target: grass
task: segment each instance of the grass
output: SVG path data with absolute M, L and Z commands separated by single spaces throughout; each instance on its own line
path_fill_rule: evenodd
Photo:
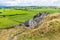
M 41 8 L 37 9 L 39 8 L 31 9 L 32 8 L 24 9 L 22 11 L 22 7 L 20 10 L 12 8 L 4 8 L 0 9 L 1 14 L 0 12 L 0 22 L 1 20 L 0 24 L 0 28 L 7 28 L 8 27 L 9 28 L 19 24 L 29 19 L 30 19 L 39 12 L 47 12 L 51 14 L 52 13 L 60 12 L 60 9 L 56 8 L 57 9 L 51 8 Z
M 53 17 L 55 15 L 51 16 L 52 14 L 50 15 L 49 16 L 51 16 L 51 17 L 48 17 L 48 16 L 45 18 L 45 22 L 42 23 L 42 25 L 39 26 L 38 28 L 32 30 L 32 32 L 31 31 L 29 31 L 30 33 L 26 32 L 27 33 L 22 34 L 18 37 L 18 40 L 60 40 L 60 18 L 57 17 L 56 15 L 55 17 L 57 17 L 57 18 L 54 18 L 52 20 L 48 20 L 46 21 L 47 17 L 50 18 Z M 57 14 L 56 14 L 57 15 Z M 60 15 L 60 14 L 59 15 Z M 58 18 L 58 19 L 57 18 Z M 34 31 L 33 31 L 34 30 Z
M 11 36 L 12 38 L 11 39 L 14 39 L 17 38 L 17 40 L 60 40 L 60 14 L 59 13 L 56 13 L 56 14 L 50 14 L 44 17 L 43 20 L 41 21 L 43 23 L 38 26 L 38 27 L 23 27 L 23 26 L 19 26 L 17 28 L 11 28 L 11 29 L 3 29 L 3 30 L 0 30 L 1 34 L 0 34 L 0 38 L 1 40 L 8 40 L 8 34 L 12 34 L 9 37 Z M 52 18 L 53 17 L 53 18 Z M 44 20 L 44 21 L 43 20 Z M 43 22 L 42 21 L 43 21 Z
M 1 12 L 0 17 L 1 21 L 0 19 L 1 22 L 0 25 L 1 23 L 0 28 L 4 28 L 9 26 L 10 27 L 16 25 L 17 25 L 18 22 L 20 24 L 22 22 L 24 22 L 24 21 L 32 18 L 34 14 L 33 13 L 35 12 L 31 12 L 19 10 L 9 9 L 5 9 L 5 12 L 3 8 L 3 11 L 1 8 L 0 10 L 2 10 L 2 14 Z M 14 16 L 8 16 L 10 15 L 14 15 Z M 5 16 L 6 17 L 3 16 L 4 14 Z M 19 14 L 17 15 L 14 14 Z M 7 10 L 8 10 L 8 11 L 7 12 Z M 2 15 L 2 16 L 1 17 L 1 15 Z M 5 23 L 5 24 L 4 25 L 4 23 Z

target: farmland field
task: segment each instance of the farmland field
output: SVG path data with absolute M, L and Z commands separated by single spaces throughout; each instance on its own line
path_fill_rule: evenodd
M 0 8 L 0 29 L 5 28 L 10 28 L 19 24 L 25 21 L 30 19 L 39 12 L 48 12 L 50 14 L 60 12 L 60 9 L 58 8 L 33 8 L 29 7 L 31 8 Z

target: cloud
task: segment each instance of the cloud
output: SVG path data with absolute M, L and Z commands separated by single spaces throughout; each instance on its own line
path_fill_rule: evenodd
M 1 5 L 6 6 L 60 6 L 60 0 L 0 0 L 0 6 L 3 6 Z

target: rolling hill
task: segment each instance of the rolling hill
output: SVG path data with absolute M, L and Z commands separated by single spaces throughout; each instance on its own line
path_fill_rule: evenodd
M 0 40 L 60 40 L 60 13 L 53 13 L 55 14 L 50 14 L 46 16 L 44 16 L 42 21 L 41 21 L 39 26 L 33 27 L 29 27 L 17 26 L 17 28 L 13 28 L 0 30 Z

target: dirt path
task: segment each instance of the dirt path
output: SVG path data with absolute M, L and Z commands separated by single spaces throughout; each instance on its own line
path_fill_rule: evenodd
M 14 37 L 13 40 L 18 40 L 17 37 L 18 39 L 18 35 Z

